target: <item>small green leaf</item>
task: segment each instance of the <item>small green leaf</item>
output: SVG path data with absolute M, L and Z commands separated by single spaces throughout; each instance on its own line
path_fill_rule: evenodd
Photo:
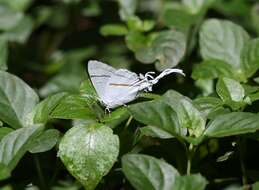
M 158 34 L 152 42 L 150 46 L 145 50 L 141 49 L 137 52 L 136 57 L 138 60 L 144 63 L 148 63 L 152 62 L 157 61 L 155 65 L 157 70 L 162 71 L 165 69 L 175 67 L 180 61 L 183 57 L 185 53 L 186 45 L 186 38 L 184 34 L 180 32 L 171 30 L 173 31 L 163 31 L 158 33 Z M 145 57 L 149 57 L 148 59 Z
M 213 113 L 219 109 L 223 106 L 223 102 L 219 98 L 213 97 L 202 97 L 195 99 L 193 102 L 202 114 L 203 114 L 204 118 L 206 118 Z
M 131 17 L 134 16 L 135 12 L 137 8 L 137 2 L 139 1 L 135 0 L 118 0 L 120 6 L 119 13 L 120 17 L 122 20 L 126 20 Z
M 8 134 L 13 131 L 13 129 L 6 127 L 0 127 L 0 142 L 2 138 Z
M 139 17 L 135 16 L 131 17 L 127 20 L 127 25 L 130 31 L 136 31 L 145 32 L 149 31 L 153 29 L 155 25 L 154 21 L 150 20 L 146 20 L 142 21 Z
M 141 135 L 146 136 L 155 137 L 153 138 L 167 139 L 174 138 L 174 136 L 166 131 L 158 127 L 152 126 L 147 126 L 145 127 L 141 127 L 140 129 Z
M 0 38 L 0 70 L 7 70 L 7 66 L 8 52 L 8 44 L 6 40 L 7 39 L 5 39 L 1 37 Z
M 17 12 L 16 12 L 12 10 L 8 7 L 6 6 L 0 5 L 0 30 L 3 31 L 7 31 L 13 28 L 18 25 L 18 24 L 23 18 L 23 13 Z M 0 1 L 1 3 L 1 0 Z
M 144 51 L 148 47 L 152 40 L 152 35 L 150 36 L 146 36 L 143 34 L 142 33 L 133 31 L 134 32 L 129 32 L 126 36 L 126 44 L 129 49 L 133 51 L 138 53 L 138 51 L 143 49 Z M 150 62 L 152 62 L 153 58 L 152 59 Z
M 15 76 L 6 72 L 2 71 L 0 71 L 0 108 L 1 106 L 0 113 L 0 119 L 14 128 L 19 128 L 27 125 L 28 115 L 33 109 L 37 103 L 38 101 L 38 97 L 36 93 L 25 83 L 22 80 Z
M 38 153 L 45 152 L 53 148 L 57 143 L 60 137 L 60 132 L 58 130 L 54 129 L 50 129 L 45 131 L 36 138 L 31 144 L 29 150 L 29 152 L 34 153 Z
M 11 132 L 5 136 L 3 138 L 0 142 L 0 163 L 1 163 L 7 166 L 10 170 L 10 171 L 13 170 L 19 161 L 29 148 L 34 139 L 42 132 L 43 128 L 42 126 L 32 126 L 30 127 L 24 127 L 20 129 L 14 130 L 16 131 Z
M 166 92 L 163 97 L 164 102 L 170 106 L 177 114 L 181 128 L 185 129 L 184 128 L 189 130 L 190 136 L 192 136 L 199 137 L 203 132 L 205 128 L 205 120 L 203 117 L 201 112 L 195 107 L 190 99 L 182 95 L 175 91 L 171 90 L 167 92 Z
M 107 24 L 103 26 L 102 26 L 100 30 L 100 32 L 103 36 L 107 36 L 111 35 L 116 36 L 122 36 L 127 34 L 128 32 L 127 28 L 125 28 L 127 27 L 121 24 Z
M 175 189 L 174 184 L 177 179 L 179 175 L 176 169 L 175 168 L 164 161 L 150 156 L 139 154 L 127 154 L 122 157 L 122 169 L 124 174 L 131 184 L 136 190 L 170 190 Z
M 161 100 L 152 100 L 154 101 L 149 101 L 141 103 L 139 103 L 129 106 L 129 110 L 133 117 L 138 121 L 145 124 L 145 125 L 149 125 L 157 127 L 162 129 L 168 132 L 173 135 L 177 134 L 181 134 L 176 112 L 168 105 Z
M 191 174 L 193 175 L 189 175 L 177 177 L 176 184 L 175 182 L 174 189 L 177 190 L 204 190 L 208 182 L 202 175 L 198 174 Z
M 259 129 L 259 115 L 257 114 L 250 113 L 244 112 L 234 112 L 222 115 L 221 115 L 217 117 L 209 123 L 205 132 L 205 135 L 209 137 L 223 137 L 237 135 L 255 132 L 255 131 Z
M 82 126 L 77 126 L 70 129 L 65 135 L 62 139 L 59 146 L 59 152 L 58 154 L 68 170 L 78 181 L 80 181 L 87 190 L 93 190 L 104 176 L 109 172 L 116 160 L 119 152 L 119 140 L 118 136 L 113 134 L 111 129 L 109 127 L 98 124 L 92 124 L 94 125 Z
M 236 68 L 235 72 L 242 76 L 244 71 L 242 69 L 241 62 L 241 52 L 247 40 L 249 40 L 249 36 L 245 30 L 240 26 L 233 23 L 225 20 L 210 19 L 205 21 L 202 26 L 200 32 L 200 40 L 201 54 L 204 60 L 208 60 L 213 59 L 220 60 L 224 61 L 229 64 Z
M 57 105 L 53 110 L 50 115 L 51 118 L 68 119 L 88 119 L 95 118 L 96 114 L 94 113 L 94 109 L 88 99 L 79 95 L 73 94 L 72 95 L 68 95 L 63 98 L 61 98 Z
M 241 84 L 238 82 L 232 79 L 224 77 L 219 79 L 216 86 L 216 90 L 218 94 L 222 100 L 228 102 L 226 101 L 242 102 L 244 97 L 245 97 L 245 91 Z
M 206 8 L 214 2 L 216 0 L 182 0 L 182 2 L 185 7 L 188 11 L 189 13 L 193 14 L 197 14 L 205 8 Z
M 221 77 L 230 77 L 234 78 L 235 76 L 234 72 L 233 74 L 233 70 L 234 70 L 232 66 L 228 64 L 223 61 L 217 60 L 206 60 L 199 64 L 195 65 L 195 66 L 192 73 L 192 78 L 196 80 L 201 79 L 213 79 Z
M 259 38 L 257 38 L 255 39 L 249 40 L 245 45 L 242 51 L 242 68 L 246 74 L 247 77 L 250 77 L 258 70 L 259 66 Z
M 26 10 L 30 5 L 33 1 L 34 0 L 11 0 L 13 1 L 5 0 L 0 0 L 0 3 L 2 3 L 8 6 L 12 9 L 16 11 L 21 11 L 21 12 Z
M 48 120 L 52 112 L 60 102 L 62 99 L 66 97 L 67 93 L 60 93 L 53 95 L 47 98 L 38 104 L 36 106 L 33 111 L 34 113 L 34 117 L 33 119 L 34 123 L 40 123 L 45 124 Z

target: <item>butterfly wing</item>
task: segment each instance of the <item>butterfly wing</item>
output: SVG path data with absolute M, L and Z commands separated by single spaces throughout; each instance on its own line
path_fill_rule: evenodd
M 105 92 L 103 100 L 107 107 L 112 108 L 125 104 L 135 99 L 139 90 L 139 84 L 140 80 L 137 74 L 124 69 L 119 69 L 112 75 L 107 84 L 105 90 Z
M 116 71 L 117 70 L 108 65 L 98 61 L 92 60 L 91 59 L 88 63 L 88 72 L 92 83 L 100 99 L 101 97 L 102 101 L 105 94 L 105 87 L 106 87 L 108 82 L 111 77 Z

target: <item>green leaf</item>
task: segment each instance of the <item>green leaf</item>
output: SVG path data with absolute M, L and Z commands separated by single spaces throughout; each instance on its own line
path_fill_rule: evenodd
M 195 65 L 195 66 L 192 73 L 192 78 L 196 80 L 201 79 L 213 79 L 221 77 L 230 77 L 235 78 L 235 73 L 233 73 L 233 69 L 234 70 L 232 66 L 228 64 L 223 61 L 217 60 L 206 60 L 199 64 Z
M 105 123 L 108 126 L 112 128 L 115 128 L 116 127 L 129 118 L 130 114 L 129 116 L 128 110 L 124 107 L 122 107 L 117 109 L 113 111 L 111 111 L 113 112 L 104 116 L 101 121 Z
M 48 151 L 54 147 L 57 143 L 60 137 L 60 132 L 58 130 L 54 129 L 50 129 L 45 131 L 36 138 L 31 144 L 29 150 L 29 152 L 34 153 L 39 153 Z
M 53 95 L 43 100 L 43 101 L 36 105 L 36 106 L 33 111 L 33 122 L 35 123 L 39 123 L 46 124 L 50 116 L 53 111 L 57 106 L 60 102 L 61 100 L 67 96 L 67 93 L 60 93 Z
M 149 31 L 153 29 L 155 25 L 155 22 L 151 20 L 146 20 L 142 21 L 139 17 L 135 16 L 130 17 L 127 21 L 127 25 L 130 31 L 136 31 L 145 32 Z
M 12 9 L 16 11 L 21 11 L 21 12 L 26 10 L 32 2 L 34 0 L 11 0 L 13 1 L 5 0 L 0 0 L 0 3 L 4 4 L 8 6 Z
M 152 40 L 153 36 L 151 35 L 146 36 L 143 34 L 139 32 L 135 32 L 129 32 L 126 36 L 126 44 L 129 49 L 133 51 L 138 53 L 139 50 L 146 50 L 147 46 L 148 47 Z M 153 57 L 151 61 L 148 61 L 148 63 L 153 61 Z M 136 56 L 138 56 L 137 54 Z
M 194 17 L 196 16 L 192 15 L 185 10 L 184 10 L 183 6 L 175 7 L 177 6 L 174 6 L 170 7 L 165 7 L 162 14 L 162 20 L 166 26 L 175 28 L 187 32 L 188 30 L 194 22 L 196 18 Z
M 242 68 L 246 74 L 247 77 L 250 77 L 258 70 L 259 66 L 259 38 L 257 38 L 255 39 L 249 40 L 245 45 L 242 51 Z
M 81 182 L 86 189 L 91 190 L 95 189 L 96 185 L 100 182 L 101 178 L 107 174 L 112 167 L 116 160 L 119 152 L 119 140 L 118 136 L 113 134 L 111 129 L 109 127 L 98 124 L 92 124 L 94 125 L 82 126 L 77 126 L 70 129 L 65 135 L 62 139 L 59 146 L 59 152 L 58 154 L 68 170 L 77 180 Z
M 3 180 L 4 180 L 10 177 L 11 176 L 11 172 L 7 166 L 1 163 L 0 164 L 0 181 Z
M 155 65 L 157 70 L 162 71 L 165 69 L 175 67 L 180 61 L 183 57 L 185 53 L 186 45 L 186 38 L 184 34 L 180 32 L 171 30 L 173 31 L 163 31 L 158 33 L 158 34 L 152 42 L 150 46 L 147 50 L 139 50 L 136 55 L 136 58 L 140 61 L 144 63 L 150 63 L 156 61 L 157 61 Z
M 142 103 L 139 103 L 129 106 L 129 110 L 133 117 L 138 121 L 145 124 L 145 125 L 149 125 L 157 127 L 162 129 L 168 132 L 173 135 L 180 134 L 181 134 L 181 130 L 178 121 L 176 112 L 172 109 L 173 108 L 165 103 L 160 99 L 160 100 L 147 101 Z
M 205 128 L 205 120 L 203 117 L 201 112 L 195 107 L 190 99 L 182 95 L 175 91 L 171 90 L 170 90 L 163 95 L 163 101 L 171 107 L 177 114 L 181 128 L 185 128 L 189 130 L 190 136 L 192 136 L 199 137 L 203 132 Z
M 214 2 L 216 0 L 182 0 L 182 2 L 185 7 L 188 11 L 188 12 L 192 14 L 196 14 L 200 12 L 202 9 L 206 8 Z
M 13 131 L 13 129 L 6 127 L 0 127 L 0 142 L 2 138 L 8 134 Z
M 127 154 L 122 157 L 122 170 L 127 179 L 128 179 L 133 187 L 137 190 L 170 190 L 174 189 L 174 184 L 176 180 L 179 175 L 176 169 L 164 161 L 155 158 L 150 156 L 139 154 Z
M 1 106 L 0 113 L 0 119 L 14 128 L 19 128 L 27 125 L 28 115 L 33 109 L 37 103 L 38 101 L 38 97 L 37 95 L 27 84 L 17 77 L 13 75 L 3 71 L 0 71 L 0 108 Z
M 23 18 L 23 13 L 17 12 L 16 12 L 12 10 L 8 7 L 6 6 L 0 5 L 0 30 L 3 31 L 7 31 L 11 29 L 17 25 Z M 1 0 L 0 1 L 1 3 Z
M 207 181 L 202 175 L 198 174 L 191 174 L 193 175 L 189 175 L 177 177 L 176 184 L 175 182 L 174 189 L 179 190 L 204 190 L 206 186 L 208 183 Z
M 10 29 L 6 32 L 2 34 L 8 41 L 23 43 L 25 43 L 27 40 L 33 29 L 34 24 L 32 18 L 28 16 L 23 16 L 23 17 L 19 22 L 17 25 Z
M 94 111 L 93 104 L 89 102 L 87 98 L 81 96 L 76 94 L 73 94 L 66 96 L 63 98 L 61 98 L 54 110 L 51 112 L 50 116 L 51 118 L 68 119 L 88 119 L 95 118 L 96 114 Z
M 255 132 L 255 131 L 259 129 L 259 115 L 257 114 L 250 113 L 244 112 L 234 112 L 222 115 L 221 115 L 217 117 L 209 123 L 205 132 L 205 135 L 209 137 L 223 137 L 237 135 Z
M 242 102 L 244 97 L 245 97 L 245 91 L 242 85 L 238 82 L 232 79 L 224 77 L 219 79 L 216 86 L 216 90 L 218 94 L 222 100 L 228 102 L 226 101 Z
M 243 77 L 243 72 L 241 64 L 241 52 L 244 46 L 246 41 L 249 40 L 249 36 L 245 30 L 241 27 L 229 21 L 223 20 L 214 19 L 210 19 L 205 21 L 202 26 L 200 32 L 200 42 L 201 54 L 204 60 L 208 60 L 212 59 L 221 60 L 231 65 L 236 68 L 235 72 Z
M 5 39 L 2 37 L 0 37 L 0 70 L 7 70 L 7 66 L 8 52 L 8 44 L 6 40 L 7 39 Z
M 126 20 L 131 17 L 134 16 L 135 12 L 137 8 L 137 0 L 118 0 L 120 6 L 119 13 L 120 17 L 122 20 Z
M 145 127 L 141 127 L 140 129 L 141 135 L 146 136 L 155 137 L 153 138 L 167 139 L 174 138 L 174 136 L 166 131 L 158 127 L 152 126 L 147 126 Z
M 251 12 L 251 18 L 253 26 L 259 35 L 259 25 L 258 27 L 259 19 L 259 11 L 258 13 L 259 7 L 259 3 L 257 3 L 252 7 Z
M 127 34 L 128 32 L 127 28 L 125 28 L 127 27 L 121 24 L 107 24 L 103 26 L 102 26 L 100 30 L 100 32 L 103 36 L 107 36 L 111 35 L 116 36 L 122 36 Z
M 207 118 L 212 114 L 223 106 L 223 102 L 219 98 L 213 97 L 202 97 L 195 99 L 193 102 L 199 110 L 203 115 L 204 118 Z
M 5 136 L 4 137 L 0 142 L 0 163 L 5 165 L 6 166 L 11 170 L 9 171 L 13 170 L 19 161 L 29 148 L 34 139 L 38 136 L 43 129 L 43 127 L 41 126 L 32 126 L 30 127 L 25 127 L 14 131 Z

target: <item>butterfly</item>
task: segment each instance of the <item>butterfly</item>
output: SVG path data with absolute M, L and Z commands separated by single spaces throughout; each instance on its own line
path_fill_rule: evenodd
M 157 83 L 160 79 L 169 74 L 174 73 L 179 73 L 185 75 L 181 69 L 166 69 L 159 75 L 155 78 L 151 75 L 155 72 L 149 72 L 144 75 L 142 74 L 137 75 L 137 74 L 128 70 L 124 69 L 116 69 L 106 64 L 99 61 L 93 60 L 88 61 L 88 70 L 89 76 L 102 104 L 105 106 L 108 111 L 113 108 L 120 107 L 118 106 L 124 105 L 136 99 L 139 93 L 143 91 L 147 92 L 152 90 L 152 86 Z

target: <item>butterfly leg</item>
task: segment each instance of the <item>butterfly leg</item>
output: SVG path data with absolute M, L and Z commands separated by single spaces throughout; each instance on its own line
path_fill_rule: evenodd
M 109 107 L 106 107 L 105 110 L 105 116 L 108 112 L 109 116 L 110 116 L 111 111 Z

